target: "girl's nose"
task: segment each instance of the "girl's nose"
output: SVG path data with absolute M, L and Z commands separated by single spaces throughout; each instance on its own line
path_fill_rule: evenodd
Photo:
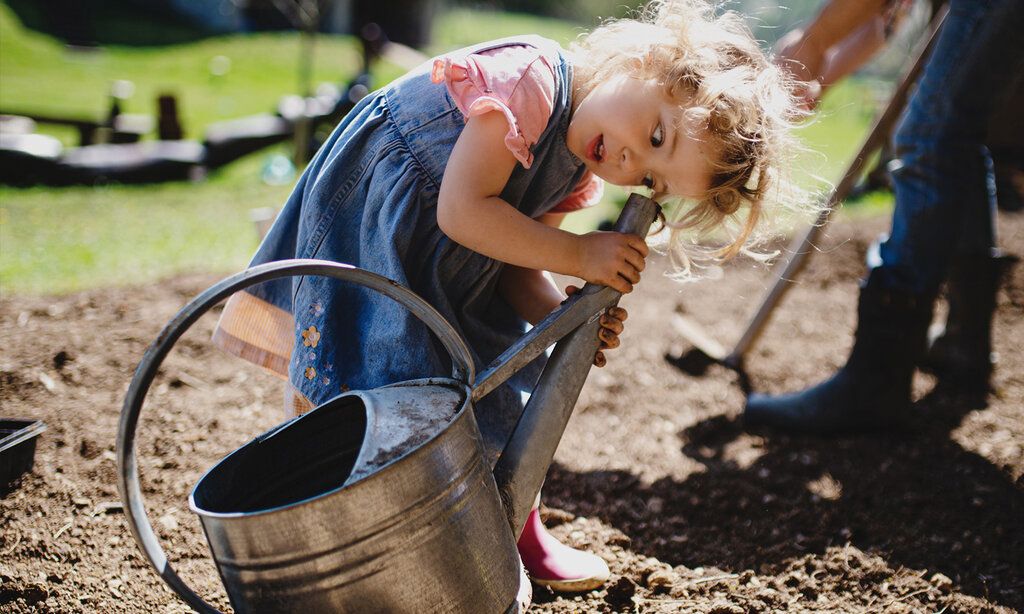
M 623 148 L 620 154 L 620 163 L 619 165 L 622 170 L 626 172 L 633 172 L 635 169 L 635 158 L 628 148 Z

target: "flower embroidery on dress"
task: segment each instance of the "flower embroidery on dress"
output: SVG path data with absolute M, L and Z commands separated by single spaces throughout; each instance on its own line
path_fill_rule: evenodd
M 307 329 L 302 331 L 301 335 L 303 338 L 303 346 L 316 348 L 320 339 L 321 335 L 315 326 L 311 326 Z
M 323 305 L 319 302 L 314 302 L 309 308 L 309 314 L 314 316 L 318 316 L 322 314 L 324 310 Z
M 316 378 L 317 373 L 314 367 L 311 366 L 306 368 L 304 374 L 307 380 L 312 380 Z
M 311 360 L 312 361 L 316 359 L 316 354 L 315 352 L 311 350 L 311 351 L 307 353 L 307 359 Z
M 322 384 L 326 386 L 329 385 L 330 385 L 331 380 L 329 377 L 325 376 L 322 379 Z

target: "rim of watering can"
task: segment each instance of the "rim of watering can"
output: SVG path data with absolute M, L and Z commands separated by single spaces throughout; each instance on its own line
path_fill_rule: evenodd
M 369 478 L 384 476 L 396 470 L 396 465 L 411 454 L 429 446 L 445 434 L 446 429 L 442 429 L 404 454 L 393 459 L 376 471 L 357 480 L 294 502 L 249 512 L 213 512 L 197 506 L 194 501 L 195 492 L 201 482 L 212 472 L 234 455 L 240 453 L 250 442 L 233 451 L 204 472 L 190 492 L 188 500 L 190 509 L 197 514 L 208 518 L 227 519 L 237 519 L 250 518 L 263 520 L 266 515 L 283 511 L 302 505 L 308 504 L 335 494 L 342 490 L 350 491 L 362 487 Z M 459 390 L 463 397 L 460 403 L 460 408 L 449 421 L 449 426 L 457 421 L 471 405 L 471 387 L 464 382 L 453 378 L 439 377 L 432 377 L 405 381 L 381 387 L 387 388 L 409 384 L 423 384 L 448 385 Z M 312 410 L 278 425 L 263 435 L 267 437 L 311 414 Z M 332 398 L 328 403 L 342 396 L 358 396 L 362 391 L 357 390 L 340 394 Z
M 455 330 L 436 310 L 420 297 L 394 280 L 350 265 L 320 260 L 305 259 L 277 261 L 256 266 L 227 278 L 204 291 L 186 305 L 165 326 L 147 349 L 131 381 L 120 416 L 117 440 L 118 485 L 126 516 L 135 539 L 151 564 L 165 582 L 189 605 L 198 612 L 216 613 L 220 612 L 195 593 L 173 569 L 149 521 L 139 482 L 135 443 L 138 420 L 148 391 L 162 363 L 180 337 L 202 316 L 213 307 L 236 292 L 269 280 L 298 275 L 326 276 L 364 286 L 382 293 L 405 307 L 426 325 L 440 340 L 452 358 L 453 379 L 471 388 L 475 377 L 473 360 L 465 343 Z

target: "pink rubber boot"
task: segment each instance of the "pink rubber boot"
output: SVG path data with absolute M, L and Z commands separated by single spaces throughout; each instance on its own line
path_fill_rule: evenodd
M 541 520 L 538 508 L 534 508 L 530 514 L 524 529 L 518 541 L 518 549 L 524 565 L 533 582 L 559 592 L 585 592 L 599 587 L 609 578 L 610 572 L 604 560 L 593 554 L 572 548 L 561 543 L 546 530 Z

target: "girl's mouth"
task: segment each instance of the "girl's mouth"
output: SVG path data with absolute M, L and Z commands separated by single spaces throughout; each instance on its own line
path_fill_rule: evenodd
M 601 162 L 605 152 L 603 138 L 603 134 L 599 134 L 588 144 L 587 153 L 588 158 L 595 162 Z

